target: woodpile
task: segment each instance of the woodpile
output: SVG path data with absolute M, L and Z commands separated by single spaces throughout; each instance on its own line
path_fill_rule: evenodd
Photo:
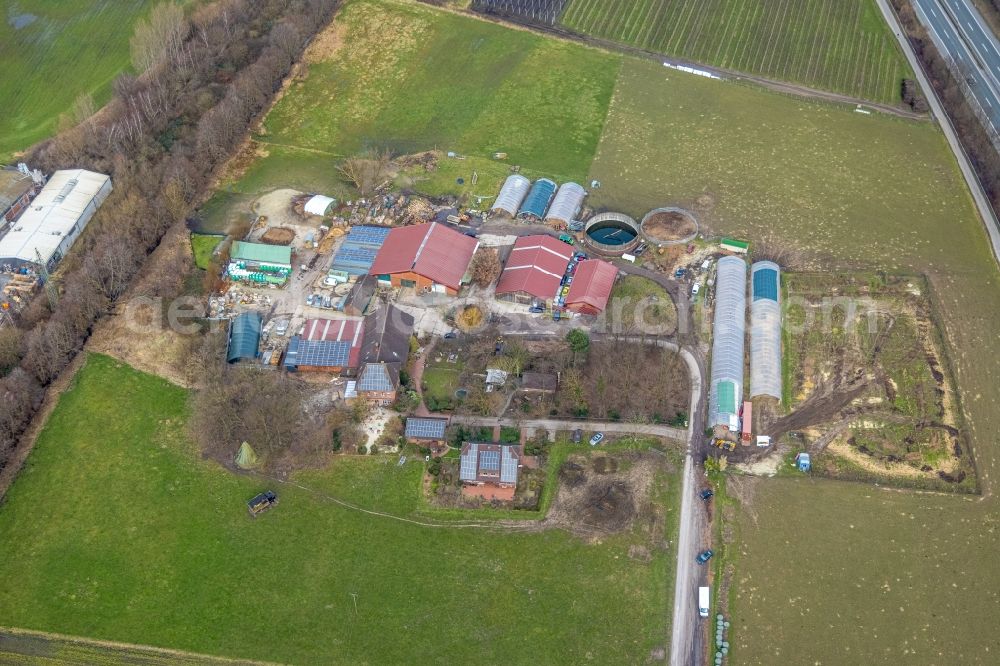
M 430 202 L 422 198 L 414 196 L 412 197 L 403 214 L 402 219 L 402 224 L 416 224 L 431 221 L 434 217 L 435 211 Z

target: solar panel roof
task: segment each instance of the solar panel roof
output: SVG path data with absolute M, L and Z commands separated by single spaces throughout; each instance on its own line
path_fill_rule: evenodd
M 388 227 L 357 226 L 351 229 L 341 246 L 335 254 L 331 266 L 331 270 L 343 270 L 351 274 L 363 275 L 367 273 L 390 230 Z
M 513 454 L 513 448 L 505 445 L 502 449 L 502 464 L 500 472 L 500 481 L 503 483 L 516 483 L 518 474 L 518 460 Z
M 460 480 L 465 481 L 474 481 L 477 479 L 478 459 L 478 444 L 474 443 L 467 444 L 460 461 Z
M 406 420 L 405 433 L 406 437 L 425 439 L 443 439 L 447 423 L 446 419 L 430 418 L 423 418 L 411 417 Z
M 350 341 L 304 340 L 300 339 L 295 353 L 294 364 L 298 366 L 343 367 L 348 364 L 351 345 Z
M 358 391 L 375 391 L 386 392 L 395 390 L 395 386 L 386 366 L 384 363 L 370 363 L 365 366 L 359 379 L 358 386 Z
M 480 454 L 480 471 L 497 472 L 500 470 L 500 451 L 485 451 Z

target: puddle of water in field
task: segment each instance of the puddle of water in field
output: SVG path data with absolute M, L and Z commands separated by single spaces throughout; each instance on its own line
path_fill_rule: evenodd
M 8 16 L 8 22 L 15 30 L 19 30 L 35 22 L 38 18 L 37 16 L 29 13 L 24 13 L 20 14 L 12 14 Z

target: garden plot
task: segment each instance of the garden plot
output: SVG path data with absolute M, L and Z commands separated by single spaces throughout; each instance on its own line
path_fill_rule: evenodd
M 786 320 L 784 336 L 784 403 L 792 408 L 788 414 L 776 418 L 765 412 L 765 431 L 777 439 L 790 434 L 801 437 L 815 455 L 814 469 L 825 475 L 847 478 L 886 480 L 915 485 L 975 492 L 975 477 L 952 378 L 923 279 L 916 276 L 881 276 L 873 274 L 815 274 L 786 273 Z

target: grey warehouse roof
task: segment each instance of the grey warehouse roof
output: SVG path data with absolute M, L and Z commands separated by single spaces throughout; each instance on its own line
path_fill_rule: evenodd
M 717 261 L 716 300 L 713 327 L 713 340 L 709 416 L 709 425 L 729 425 L 738 411 L 743 395 L 744 344 L 746 311 L 746 262 L 740 258 L 728 256 Z
M 530 188 L 530 180 L 527 178 L 518 174 L 515 174 L 508 177 L 502 187 L 492 208 L 493 211 L 502 211 L 513 217 L 518 211 Z
M 22 215 L 18 218 L 9 232 L 0 241 L 0 260 L 17 260 L 25 262 L 37 263 L 39 255 L 47 265 L 57 254 L 64 255 L 112 189 L 110 176 L 82 169 L 56 171 Z
M 780 267 L 772 261 L 760 261 L 751 266 L 750 347 L 750 397 L 766 395 L 780 400 L 782 392 L 781 353 Z

